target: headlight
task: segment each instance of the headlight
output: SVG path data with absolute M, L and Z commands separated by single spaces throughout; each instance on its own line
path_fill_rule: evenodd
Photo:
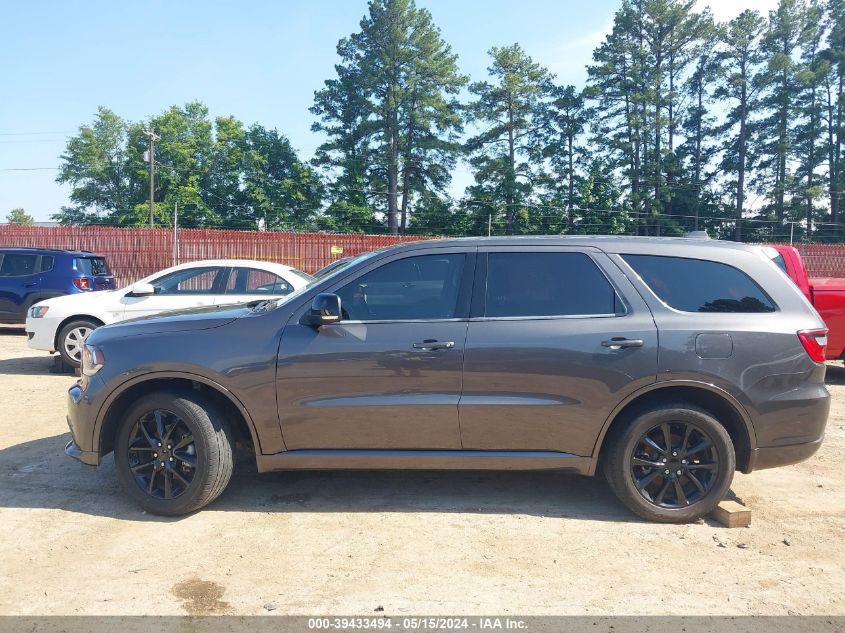
M 36 306 L 31 307 L 29 311 L 29 316 L 32 318 L 41 318 L 46 315 L 49 309 L 49 306 L 34 305 Z
M 101 349 L 95 346 L 85 344 L 82 356 L 82 373 L 88 376 L 92 376 L 98 372 L 103 366 L 105 361 L 103 353 Z

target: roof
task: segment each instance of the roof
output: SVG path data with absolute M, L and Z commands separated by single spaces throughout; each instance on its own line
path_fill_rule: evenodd
M 541 235 L 543 236 L 509 236 L 453 238 L 407 242 L 389 247 L 382 250 L 397 250 L 421 248 L 475 245 L 480 246 L 530 246 L 555 245 L 593 247 L 603 251 L 612 253 L 632 251 L 643 252 L 651 249 L 680 251 L 698 248 L 715 248 L 747 251 L 755 249 L 753 245 L 730 241 L 687 237 L 666 237 L 624 236 L 618 235 L 570 236 Z
M 19 253 L 33 253 L 37 254 L 44 253 L 64 253 L 81 256 L 99 256 L 90 251 L 44 247 L 3 246 L 0 246 L 0 251 Z

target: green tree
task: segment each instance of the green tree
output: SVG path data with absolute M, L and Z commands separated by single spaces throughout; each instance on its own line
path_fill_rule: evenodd
M 327 82 L 324 89 L 315 94 L 313 112 L 322 118 L 316 128 L 330 133 L 330 140 L 317 157 L 340 169 L 342 178 L 349 180 L 343 186 L 380 183 L 384 190 L 378 193 L 385 202 L 378 205 L 386 214 L 388 230 L 394 234 L 406 228 L 412 198 L 445 191 L 459 147 L 456 141 L 462 122 L 456 96 L 467 80 L 457 70 L 457 57 L 443 40 L 428 11 L 416 8 L 414 0 L 370 0 L 367 14 L 360 23 L 360 30 L 337 44 L 341 62 L 337 67 L 338 79 Z
M 536 170 L 534 158 L 542 154 L 542 144 L 537 133 L 539 117 L 539 104 L 550 88 L 550 75 L 544 68 L 532 60 L 517 43 L 510 46 L 491 49 L 492 64 L 487 68 L 493 82 L 485 81 L 473 83 L 469 90 L 478 98 L 468 106 L 471 118 L 485 130 L 468 140 L 467 148 L 472 154 L 471 163 L 475 169 L 475 180 L 481 188 L 496 192 L 504 202 L 507 235 L 514 234 L 518 216 L 526 213 L 527 209 L 523 204 L 531 195 Z
M 145 199 L 142 185 L 146 182 L 146 177 L 141 178 L 129 167 L 127 142 L 128 124 L 108 108 L 99 107 L 91 125 L 80 126 L 78 135 L 69 139 L 65 151 L 60 158 L 61 163 L 56 181 L 61 184 L 67 184 L 71 186 L 70 201 L 77 211 L 75 215 L 78 220 L 87 223 L 100 221 L 111 222 L 129 212 Z M 64 211 L 54 216 L 61 221 Z
M 14 208 L 6 217 L 7 223 L 15 225 L 30 226 L 34 224 L 34 218 L 30 215 L 22 208 Z
M 824 78 L 824 122 L 826 138 L 825 142 L 828 170 L 828 193 L 830 200 L 830 219 L 838 231 L 838 225 L 842 203 L 845 198 L 845 142 L 845 4 L 838 0 L 828 0 L 826 7 L 826 24 L 828 32 L 827 46 L 820 54 L 830 67 Z
M 767 28 L 761 41 L 761 50 L 765 63 L 758 77 L 761 91 L 760 100 L 755 109 L 765 115 L 754 123 L 755 151 L 758 160 L 755 184 L 758 191 L 771 199 L 775 217 L 780 224 L 785 218 L 785 195 L 789 187 L 788 163 L 792 153 L 793 124 L 797 116 L 796 101 L 799 89 L 796 77 L 798 66 L 796 54 L 801 44 L 804 31 L 804 7 L 801 0 L 780 0 L 777 10 L 770 12 Z
M 757 101 L 759 83 L 756 79 L 762 59 L 759 46 L 765 22 L 758 12 L 745 10 L 722 29 L 722 48 L 719 53 L 720 70 L 719 83 L 716 90 L 716 97 L 731 104 L 724 123 L 720 129 L 724 153 L 720 167 L 728 179 L 727 185 L 734 191 L 734 203 L 735 225 L 734 238 L 739 241 L 742 237 L 742 224 L 745 208 L 745 182 L 749 164 L 749 119 Z
M 575 86 L 554 86 L 550 92 L 550 99 L 541 109 L 543 156 L 548 160 L 551 170 L 550 188 L 552 195 L 548 200 L 566 207 L 568 226 L 573 227 L 576 219 L 575 210 L 579 203 L 576 193 L 580 179 L 578 172 L 579 163 L 585 162 L 587 158 L 585 148 L 579 143 L 588 121 L 588 116 L 583 95 Z
M 825 26 L 821 5 L 815 0 L 811 0 L 806 9 L 803 24 L 801 56 L 795 79 L 798 91 L 795 104 L 799 114 L 794 130 L 794 155 L 798 162 L 795 174 L 794 189 L 796 204 L 804 203 L 804 214 L 808 233 L 812 233 L 816 213 L 815 204 L 825 193 L 824 183 L 817 173 L 824 160 L 823 141 L 824 136 L 823 113 L 824 104 L 822 98 L 824 80 L 830 71 L 830 64 L 821 54 L 824 42 Z

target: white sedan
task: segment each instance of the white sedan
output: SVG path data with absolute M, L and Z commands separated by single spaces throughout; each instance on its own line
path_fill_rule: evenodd
M 289 266 L 268 262 L 245 260 L 205 260 L 175 266 L 158 272 L 122 289 L 67 295 L 36 303 L 27 313 L 26 326 L 29 348 L 60 353 L 66 364 L 79 367 L 85 338 L 95 328 L 127 319 L 152 315 L 167 311 L 220 304 L 227 304 L 282 297 L 303 287 L 313 280 L 311 276 Z

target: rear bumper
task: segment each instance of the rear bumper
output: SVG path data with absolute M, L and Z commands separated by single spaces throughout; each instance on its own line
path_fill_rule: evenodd
M 822 444 L 823 438 L 811 442 L 773 447 L 763 447 L 755 449 L 752 453 L 751 458 L 750 470 L 759 470 L 793 464 L 806 460 L 816 453 Z

